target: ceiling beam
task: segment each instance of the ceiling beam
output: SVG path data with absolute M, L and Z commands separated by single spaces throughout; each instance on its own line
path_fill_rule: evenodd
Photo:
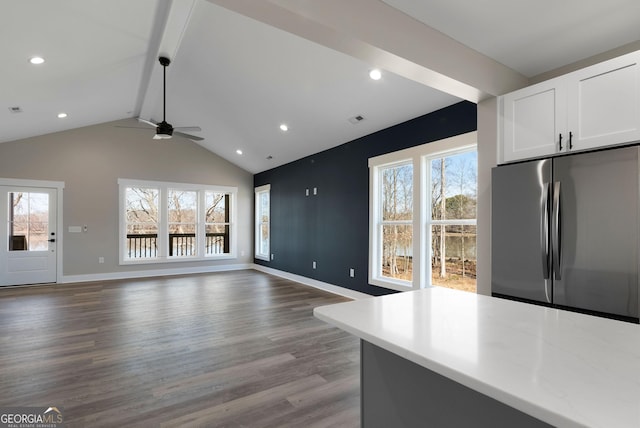
M 359 59 L 367 63 L 463 99 L 476 102 L 491 96 L 497 96 L 524 86 L 528 83 L 528 79 L 515 71 L 489 58 L 379 0 L 207 0 L 212 3 Z
M 162 104 L 162 68 L 159 64 L 158 59 L 161 55 L 173 61 L 177 54 L 185 32 L 189 23 L 196 0 L 173 0 L 168 2 L 160 2 L 156 17 L 152 39 L 156 42 L 150 49 L 141 86 L 144 91 L 141 104 L 136 116 L 149 120 L 154 119 L 160 122 L 160 118 L 151 118 L 154 108 Z

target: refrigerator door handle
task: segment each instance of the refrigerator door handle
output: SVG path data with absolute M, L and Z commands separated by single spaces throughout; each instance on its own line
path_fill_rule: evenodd
M 561 281 L 561 218 L 560 193 L 561 189 L 560 182 L 556 181 L 554 185 L 552 214 L 553 212 L 552 238 L 552 246 L 554 278 Z
M 545 280 L 550 279 L 550 253 L 549 230 L 549 201 L 550 183 L 545 183 L 543 186 L 541 204 L 541 228 L 540 232 L 541 238 L 541 251 L 543 271 L 543 277 Z

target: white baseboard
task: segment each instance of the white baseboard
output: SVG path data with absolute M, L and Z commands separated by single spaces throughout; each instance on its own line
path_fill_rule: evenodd
M 294 281 L 302 284 L 355 300 L 373 297 L 373 296 L 353 290 L 331 284 L 306 277 L 275 269 L 256 264 L 254 264 L 253 269 Z
M 315 288 L 345 297 L 355 300 L 372 297 L 367 294 L 295 274 L 251 263 L 240 264 L 196 267 L 153 270 L 129 271 L 123 272 L 103 273 L 80 275 L 64 275 L 60 283 L 78 283 L 111 280 L 120 280 L 138 278 L 168 276 L 192 274 L 231 271 L 236 270 L 253 269 L 287 279 Z
M 71 283 L 114 280 L 149 277 L 168 276 L 202 273 L 219 272 L 236 270 L 253 269 L 253 263 L 245 263 L 243 264 L 191 267 L 187 268 L 178 268 L 155 270 L 150 270 L 132 271 L 108 273 L 89 274 L 83 275 L 69 275 L 63 276 L 61 283 Z

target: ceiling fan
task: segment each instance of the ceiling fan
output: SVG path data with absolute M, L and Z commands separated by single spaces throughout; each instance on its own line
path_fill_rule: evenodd
M 182 132 L 180 131 L 193 132 L 197 132 L 201 131 L 201 128 L 197 126 L 181 127 L 174 127 L 166 121 L 166 69 L 171 63 L 170 59 L 166 57 L 160 56 L 159 61 L 163 68 L 163 118 L 162 122 L 157 123 L 152 120 L 146 120 L 138 117 L 139 121 L 152 126 L 156 128 L 156 133 L 152 139 L 170 139 L 175 134 L 189 139 L 195 141 L 202 141 L 204 138 Z M 147 128 L 130 127 L 124 126 L 118 126 L 124 128 L 147 129 Z

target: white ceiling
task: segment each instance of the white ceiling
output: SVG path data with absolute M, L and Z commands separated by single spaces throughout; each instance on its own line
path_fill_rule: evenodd
M 492 58 L 528 77 L 534 76 L 640 39 L 640 0 L 484 0 L 480 1 L 456 0 L 417 1 L 413 0 L 383 0 L 388 4 L 487 56 Z
M 377 64 L 369 47 L 359 48 L 363 55 L 350 55 L 356 48 L 352 36 L 327 21 L 313 21 L 311 13 L 339 15 L 340 2 L 325 0 L 321 3 L 296 0 L 60 0 L 4 1 L 0 16 L 0 143 L 93 124 L 140 116 L 146 119 L 162 120 L 161 69 L 156 59 L 161 52 L 174 60 L 167 70 L 167 121 L 176 126 L 200 125 L 201 145 L 252 173 L 272 168 L 458 102 L 460 93 L 435 84 L 440 91 L 424 85 L 424 80 L 414 72 L 384 73 L 381 81 L 371 81 L 366 73 Z M 640 2 L 636 0 L 510 0 L 486 0 L 479 2 L 460 0 L 385 0 L 386 4 L 474 50 L 514 70 L 527 78 L 640 39 Z M 363 12 L 345 22 L 361 29 L 369 17 L 366 6 L 385 11 L 380 0 L 352 0 Z M 403 30 L 390 17 L 388 26 L 377 33 L 394 42 Z M 29 64 L 28 59 L 37 54 L 47 59 L 40 67 Z M 302 30 L 291 34 L 290 19 L 301 21 Z M 188 144 L 184 139 L 174 138 L 157 144 Z M 151 139 L 154 130 L 130 130 Z M 348 118 L 362 114 L 366 120 L 354 125 Z M 291 127 L 286 134 L 278 129 L 283 121 Z M 139 126 L 133 118 L 117 124 Z M 62 110 L 70 115 L 63 120 L 55 117 Z M 21 107 L 23 113 L 10 113 L 10 107 Z

